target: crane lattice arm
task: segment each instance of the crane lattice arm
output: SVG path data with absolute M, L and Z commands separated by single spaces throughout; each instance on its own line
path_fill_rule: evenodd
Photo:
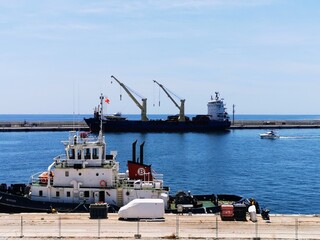
M 142 98 L 142 106 L 139 102 L 133 95 L 130 91 L 126 86 L 126 85 L 121 82 L 116 78 L 112 75 L 111 78 L 112 78 L 118 82 L 120 86 L 124 89 L 129 96 L 134 102 L 141 110 L 141 120 L 143 121 L 147 121 L 149 120 L 146 114 L 147 104 L 147 100 L 146 98 Z
M 154 83 L 158 84 L 160 88 L 164 91 L 169 98 L 180 111 L 179 116 L 179 121 L 185 121 L 185 117 L 184 108 L 185 99 L 181 99 L 180 101 L 181 103 L 180 107 L 177 103 L 172 97 L 164 86 L 156 81 L 157 80 L 153 80 L 154 82 Z

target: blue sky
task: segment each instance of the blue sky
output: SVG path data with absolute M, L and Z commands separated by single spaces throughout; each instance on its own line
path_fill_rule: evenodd
M 107 108 L 108 113 L 119 112 L 133 114 L 141 112 L 115 81 L 111 82 L 111 75 L 115 76 L 126 85 L 148 99 L 148 113 L 153 114 L 179 113 L 163 92 L 160 92 L 160 107 L 158 106 L 159 98 L 159 89 L 152 80 L 157 80 L 177 95 L 186 100 L 186 113 L 193 114 L 206 113 L 206 104 L 215 91 L 220 91 L 230 114 L 234 103 L 238 114 L 320 114 L 319 98 L 320 82 L 320 1 L 300 0 L 168 0 L 159 1 L 137 0 L 107 1 L 59 0 L 0 0 L 0 77 L 1 81 L 0 114 L 54 114 L 91 113 L 93 108 L 98 104 L 100 92 L 107 95 L 111 101 Z

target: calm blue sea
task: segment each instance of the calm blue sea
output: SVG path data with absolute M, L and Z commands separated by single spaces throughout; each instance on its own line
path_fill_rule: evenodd
M 275 140 L 260 139 L 259 134 L 263 130 L 233 130 L 216 133 L 150 133 L 142 134 L 136 133 L 106 134 L 106 139 L 108 143 L 108 151 L 117 149 L 121 172 L 126 170 L 126 161 L 131 159 L 131 145 L 133 141 L 138 140 L 138 145 L 145 141 L 145 162 L 152 165 L 155 171 L 164 174 L 165 185 L 170 186 L 172 195 L 179 190 L 191 190 L 194 194 L 209 193 L 221 193 L 236 194 L 257 199 L 262 206 L 270 209 L 271 213 L 320 214 L 320 180 L 319 176 L 320 168 L 320 129 L 284 129 L 278 131 L 281 137 Z M 0 132 L 0 183 L 15 183 L 28 182 L 31 175 L 46 169 L 56 155 L 63 153 L 63 146 L 61 142 L 68 137 L 68 132 Z M 286 118 L 271 116 L 259 116 L 250 119 L 319 119 L 319 116 L 290 116 Z M 53 115 L 32 115 L 32 120 L 52 120 Z M 55 115 L 53 119 L 64 120 L 69 119 L 71 115 Z M 0 121 L 13 120 L 13 115 L 6 115 L 8 118 L 4 120 L 4 115 L 1 115 Z M 31 120 L 29 115 L 25 115 L 26 120 Z

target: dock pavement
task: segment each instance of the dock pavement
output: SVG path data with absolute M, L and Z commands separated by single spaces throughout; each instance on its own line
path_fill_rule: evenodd
M 68 240 L 74 239 L 147 239 L 268 239 L 320 239 L 320 217 L 317 215 L 288 215 L 270 214 L 270 220 L 263 220 L 259 214 L 257 217 L 257 222 L 252 222 L 249 214 L 246 221 L 222 221 L 219 215 L 209 214 L 186 215 L 165 214 L 164 219 L 160 220 L 120 221 L 116 213 L 109 213 L 105 219 L 91 219 L 89 213 L 58 213 L 54 214 L 38 213 L 24 213 L 22 214 L 0 214 L 0 239 L 64 239 Z
M 32 122 L 22 121 L 16 121 L 10 122 L 4 121 L 0 121 L 0 132 L 37 131 L 69 131 L 74 130 L 85 131 L 89 131 L 89 128 L 84 121 L 36 121 Z M 320 120 L 236 120 L 232 122 L 230 129 L 270 129 L 309 128 L 320 128 Z

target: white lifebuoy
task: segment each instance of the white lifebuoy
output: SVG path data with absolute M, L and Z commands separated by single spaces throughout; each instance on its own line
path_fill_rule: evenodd
M 106 185 L 107 185 L 105 180 L 101 180 L 100 183 L 101 188 L 102 187 L 106 187 Z
M 46 184 L 48 181 L 48 179 L 44 177 L 42 177 L 41 176 L 40 181 L 42 184 Z

